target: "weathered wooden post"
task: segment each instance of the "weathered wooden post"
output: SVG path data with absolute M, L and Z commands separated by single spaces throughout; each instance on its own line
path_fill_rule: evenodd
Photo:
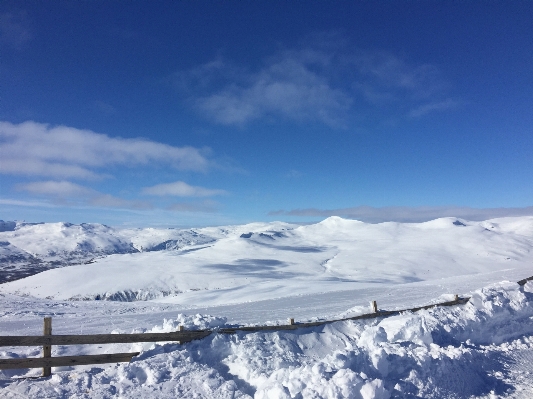
M 44 317 L 43 335 L 47 336 L 48 335 L 52 335 L 52 318 L 50 317 Z M 43 345 L 43 358 L 51 358 L 51 345 Z M 47 377 L 51 375 L 51 367 L 49 367 L 45 366 L 44 368 L 43 366 L 43 377 Z
M 294 325 L 295 323 L 294 322 L 294 318 L 289 318 L 289 325 Z
M 371 308 L 373 313 L 377 313 L 378 312 L 377 303 L 376 301 L 371 301 Z
M 184 331 L 184 327 L 183 325 L 179 325 L 178 328 L 178 332 L 180 332 Z M 182 344 L 182 341 L 178 341 L 177 340 L 178 344 Z

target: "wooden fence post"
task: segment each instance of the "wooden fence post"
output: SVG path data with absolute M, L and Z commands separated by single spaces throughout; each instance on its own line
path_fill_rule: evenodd
M 178 328 L 178 332 L 180 332 L 184 331 L 184 327 L 183 325 L 179 325 Z M 178 340 L 177 343 L 181 345 L 182 343 L 183 342 Z
M 52 335 L 52 318 L 50 317 L 44 317 L 43 335 Z M 50 358 L 51 356 L 51 345 L 43 345 L 43 358 Z M 43 367 L 43 377 L 47 377 L 51 375 L 51 367 Z
M 371 305 L 372 311 L 373 313 L 377 313 L 378 312 L 377 303 L 376 301 L 371 301 Z

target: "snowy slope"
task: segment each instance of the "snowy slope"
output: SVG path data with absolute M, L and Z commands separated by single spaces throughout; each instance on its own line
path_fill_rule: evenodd
M 519 218 L 497 219 L 481 223 L 447 218 L 416 224 L 389 223 L 371 224 L 331 217 L 318 224 L 298 227 L 282 224 L 247 225 L 236 227 L 198 230 L 197 234 L 214 238 L 202 245 L 180 250 L 111 255 L 88 264 L 56 269 L 0 286 L 0 292 L 56 299 L 105 299 L 120 300 L 159 299 L 168 303 L 206 305 L 243 302 L 305 294 L 408 284 L 434 284 L 450 277 L 463 276 L 472 283 L 490 273 L 499 282 L 501 274 L 529 275 L 533 258 L 533 218 Z

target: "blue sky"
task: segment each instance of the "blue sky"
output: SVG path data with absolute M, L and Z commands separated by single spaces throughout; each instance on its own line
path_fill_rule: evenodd
M 115 225 L 193 226 L 277 220 L 308 222 L 335 215 L 369 221 L 415 221 L 450 216 L 478 219 L 509 215 L 533 215 L 533 28 L 533 1 L 480 1 L 458 2 L 422 1 L 156 1 L 117 2 L 101 1 L 67 2 L 3 1 L 0 7 L 0 218 L 5 220 L 97 222 Z

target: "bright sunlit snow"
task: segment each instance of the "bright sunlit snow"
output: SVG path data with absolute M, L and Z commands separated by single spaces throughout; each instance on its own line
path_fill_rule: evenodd
M 53 316 L 53 334 L 149 331 L 175 331 L 180 324 L 188 328 L 215 328 L 226 325 L 286 323 L 288 316 L 300 321 L 333 319 L 370 312 L 369 301 L 376 300 L 380 309 L 399 309 L 452 299 L 453 293 L 473 297 L 468 304 L 366 321 L 346 321 L 289 332 L 216 335 L 188 344 L 154 344 L 54 347 L 54 356 L 139 351 L 143 352 L 129 364 L 55 368 L 50 379 L 27 380 L 14 377 L 38 375 L 40 370 L 7 370 L 0 373 L 2 394 L 8 397 L 92 397 L 321 398 L 412 398 L 529 397 L 533 392 L 532 374 L 533 344 L 533 284 L 521 287 L 515 282 L 533 275 L 533 217 L 491 219 L 482 223 L 447 217 L 424 223 L 392 223 L 368 224 L 332 216 L 318 224 L 301 226 L 278 222 L 194 229 L 115 229 L 101 225 L 41 224 L 11 224 L 0 233 L 3 267 L 15 275 L 19 267 L 34 275 L 0 284 L 0 331 L 2 335 L 40 335 L 43 316 Z M 2 348 L 0 358 L 39 356 L 39 348 Z

